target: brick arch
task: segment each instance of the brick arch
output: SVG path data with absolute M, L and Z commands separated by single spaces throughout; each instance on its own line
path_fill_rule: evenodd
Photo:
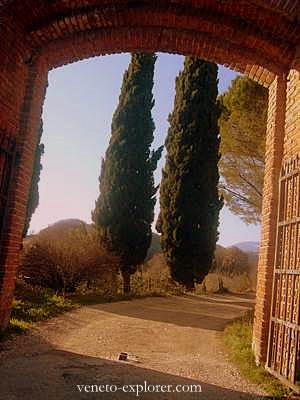
M 122 27 L 120 28 L 110 28 L 104 31 L 99 30 L 77 34 L 75 42 L 73 37 L 68 37 L 55 42 L 51 42 L 43 48 L 43 53 L 46 63 L 52 69 L 73 62 L 92 57 L 108 54 L 124 52 L 147 51 L 155 51 L 165 52 L 173 54 L 194 55 L 212 62 L 225 65 L 232 69 L 245 74 L 256 81 L 267 87 L 271 84 L 276 74 L 281 73 L 286 69 L 282 66 L 270 65 L 269 60 L 265 57 L 265 65 L 269 65 L 268 69 L 262 66 L 261 63 L 263 56 L 247 49 L 240 47 L 232 51 L 228 43 L 220 42 L 206 34 L 201 33 L 185 32 L 179 31 L 175 29 L 164 29 L 149 27 L 138 27 L 132 28 Z
M 29 45 L 27 60 L 48 49 L 50 67 L 81 58 L 118 50 L 147 49 L 198 55 L 229 66 L 236 70 L 250 74 L 252 78 L 268 85 L 273 78 L 272 73 L 280 73 L 287 70 L 294 56 L 295 47 L 300 37 L 299 25 L 295 19 L 299 10 L 288 2 L 280 2 L 281 6 L 273 1 L 251 1 L 240 4 L 234 0 L 218 1 L 163 0 L 156 2 L 147 0 L 139 1 L 78 0 L 74 1 L 58 0 L 52 2 L 27 0 L 2 1 L 3 13 L 8 16 L 13 14 L 15 23 L 19 25 L 25 40 Z M 257 66 L 257 71 L 252 69 L 253 65 Z
M 245 74 L 269 88 L 269 102 L 266 163 L 262 225 L 262 236 L 259 265 L 258 290 L 254 336 L 254 348 L 258 359 L 265 360 L 269 321 L 275 249 L 279 175 L 282 161 L 300 153 L 300 17 L 300 8 L 298 2 L 271 0 L 139 0 L 40 0 L 0 0 L 0 35 L 4 39 L 0 43 L 0 140 L 4 135 L 17 140 L 17 156 L 9 198 L 5 228 L 1 235 L 0 254 L 0 328 L 7 324 L 9 316 L 21 240 L 37 135 L 49 70 L 67 63 L 94 56 L 126 51 L 161 51 L 199 56 L 209 61 L 220 63 Z M 299 234 L 292 239 L 299 242 Z

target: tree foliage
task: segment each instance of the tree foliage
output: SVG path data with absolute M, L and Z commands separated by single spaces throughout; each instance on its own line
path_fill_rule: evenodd
M 221 151 L 222 157 L 220 163 L 220 173 L 222 177 L 222 191 L 226 204 L 233 213 L 240 216 L 247 223 L 259 223 L 261 211 L 264 167 L 265 140 L 267 113 L 268 92 L 265 88 L 245 77 L 237 77 L 232 83 L 228 91 L 220 97 L 221 109 L 220 123 L 221 143 Z
M 23 236 L 24 238 L 26 236 L 28 231 L 32 216 L 38 206 L 39 202 L 39 191 L 38 186 L 40 179 L 40 175 L 42 168 L 41 159 L 44 152 L 44 144 L 41 143 L 41 139 L 43 131 L 43 122 L 41 119 L 38 134 L 38 143 L 36 148 L 34 161 L 33 170 L 29 195 L 27 206 L 27 210 L 25 223 L 24 227 Z
M 176 93 L 173 112 L 169 117 L 170 125 L 166 141 L 167 156 L 160 189 L 160 213 L 157 224 L 157 229 L 161 234 L 161 245 L 173 279 L 189 288 L 193 288 L 195 282 L 201 283 L 211 267 L 217 239 L 218 216 L 223 203 L 218 194 L 218 187 L 219 133 L 218 126 L 219 108 L 217 102 L 217 66 L 194 57 L 186 57 L 183 70 L 176 79 Z
M 150 151 L 153 140 L 153 133 L 155 128 L 151 113 L 154 103 L 152 92 L 153 86 L 153 79 L 156 56 L 151 53 L 138 53 L 132 55 L 131 63 L 124 75 L 118 106 L 113 117 L 111 139 L 102 164 L 100 179 L 100 195 L 97 201 L 92 217 L 98 229 L 101 241 L 105 247 L 114 252 L 120 259 L 120 267 L 124 281 L 124 292 L 130 291 L 130 276 L 144 260 L 151 242 L 151 224 L 154 218 L 154 210 L 156 189 L 153 175 L 162 152 L 162 147 L 155 151 Z

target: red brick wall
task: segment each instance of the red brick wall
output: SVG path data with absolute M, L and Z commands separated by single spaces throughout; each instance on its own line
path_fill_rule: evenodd
M 25 86 L 28 76 L 28 67 L 24 62 L 27 56 L 27 48 L 17 27 L 11 14 L 6 14 L 2 16 L 1 33 L 1 37 L 6 39 L 0 41 L 0 58 L 1 62 L 0 73 L 0 135 L 7 134 L 13 137 L 18 137 L 20 129 L 21 112 L 25 91 Z M 17 238 L 13 229 L 7 229 L 4 238 L 4 246 L 0 250 L 0 326 L 4 326 L 8 320 L 15 273 L 16 258 L 19 252 L 20 242 Z M 9 249 L 10 258 L 6 263 L 4 255 L 4 247 L 10 244 Z
M 26 213 L 26 207 L 32 173 L 34 155 L 37 142 L 37 135 L 46 86 L 47 70 L 41 59 L 37 59 L 30 64 L 26 69 L 26 74 L 22 83 L 25 87 L 25 95 L 21 107 L 15 112 L 16 124 L 19 128 L 17 138 L 17 162 L 13 179 L 13 187 L 10 194 L 10 199 L 7 222 L 3 237 L 1 248 L 0 263 L 1 261 L 0 278 L 0 327 L 4 326 L 8 323 L 9 315 L 15 282 L 16 270 L 19 262 L 20 248 L 22 241 L 22 235 Z
M 0 132 L 3 131 L 16 136 L 19 130 L 20 111 L 24 96 L 25 87 L 25 83 L 27 79 L 27 66 L 24 62 L 28 55 L 26 45 L 24 45 L 21 34 L 18 30 L 11 15 L 4 15 L 0 21 L 1 25 L 1 35 L 2 39 L 0 42 L 0 58 L 1 62 L 0 67 L 0 89 L 1 93 L 0 122 Z

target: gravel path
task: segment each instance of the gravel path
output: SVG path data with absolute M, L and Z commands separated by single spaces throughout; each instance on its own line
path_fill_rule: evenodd
M 6 343 L 0 354 L 0 400 L 35 400 L 128 399 L 156 399 L 160 400 L 185 399 L 225 400 L 230 399 L 257 399 L 264 398 L 264 394 L 260 389 L 241 378 L 237 370 L 229 363 L 222 349 L 222 332 L 227 322 L 241 315 L 254 304 L 250 296 L 223 295 L 195 296 L 164 298 L 150 298 L 84 307 L 38 325 L 27 334 Z M 138 396 L 132 392 L 136 388 L 126 387 L 114 393 L 104 393 L 96 392 L 96 387 L 82 387 L 78 389 L 77 385 L 99 385 L 111 384 L 121 388 L 121 385 L 144 385 L 145 380 L 149 386 L 149 390 L 153 390 L 153 385 L 166 385 L 154 393 L 142 393 Z M 186 385 L 201 385 L 202 393 L 183 393 L 182 390 L 188 390 Z M 129 361 L 118 361 L 118 357 L 121 352 L 128 352 Z M 180 393 L 175 392 L 178 384 L 180 389 Z M 95 391 L 88 393 L 83 390 Z

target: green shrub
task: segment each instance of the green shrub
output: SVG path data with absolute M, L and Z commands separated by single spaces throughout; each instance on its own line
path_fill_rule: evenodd
M 36 286 L 30 285 L 19 280 L 16 285 L 15 295 L 15 299 L 13 300 L 11 318 L 8 328 L 4 331 L 0 332 L 0 339 L 6 338 L 12 334 L 19 334 L 24 332 L 30 328 L 33 322 L 41 321 L 70 310 L 78 306 L 77 304 L 63 297 L 56 295 L 53 291 Z

